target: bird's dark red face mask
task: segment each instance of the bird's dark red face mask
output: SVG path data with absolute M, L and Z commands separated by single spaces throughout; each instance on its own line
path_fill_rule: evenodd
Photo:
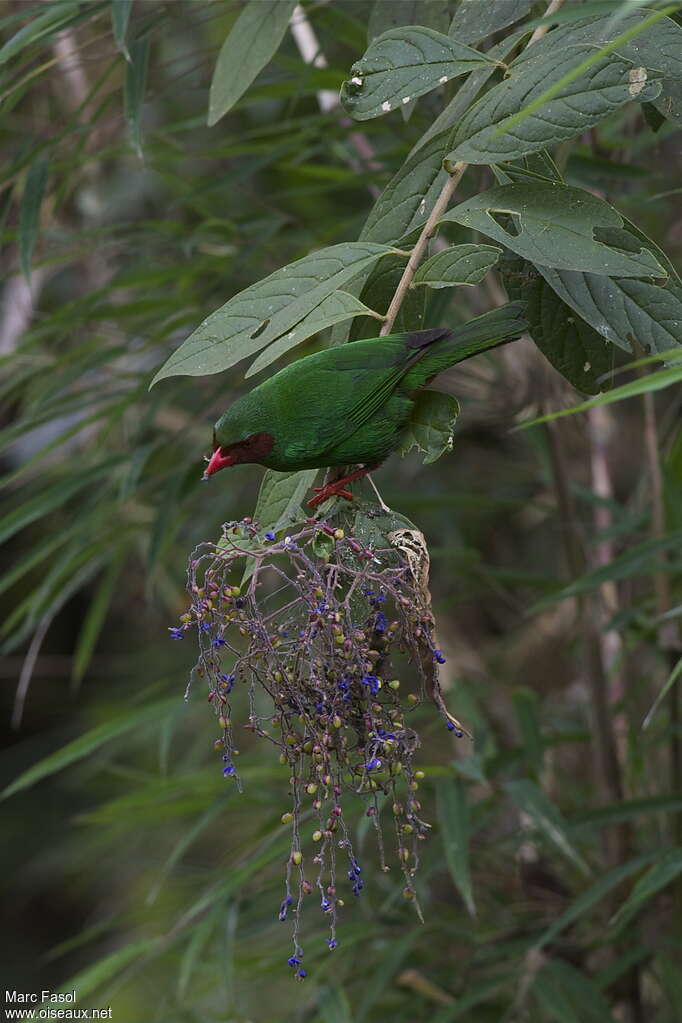
M 274 442 L 273 437 L 267 433 L 258 433 L 250 436 L 243 441 L 227 446 L 216 446 L 204 472 L 204 478 L 207 478 L 224 468 L 237 464 L 246 463 L 258 463 L 271 452 Z

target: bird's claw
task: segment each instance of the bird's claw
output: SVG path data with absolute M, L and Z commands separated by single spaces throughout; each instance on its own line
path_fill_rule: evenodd
M 314 488 L 316 496 L 312 498 L 308 501 L 308 506 L 312 508 L 316 507 L 332 496 L 342 497 L 347 500 L 352 501 L 353 495 L 350 490 L 341 487 L 336 483 L 332 483 L 320 488 Z

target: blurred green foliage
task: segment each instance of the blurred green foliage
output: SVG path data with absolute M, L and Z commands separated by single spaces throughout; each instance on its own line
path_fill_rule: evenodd
M 427 923 L 418 924 L 392 875 L 368 869 L 365 895 L 345 910 L 338 950 L 327 953 L 324 924 L 306 923 L 308 980 L 295 986 L 285 964 L 289 939 L 276 919 L 289 840 L 278 820 L 287 807 L 285 771 L 244 732 L 241 796 L 221 776 L 203 694 L 181 699 L 194 651 L 167 641 L 167 628 L 185 608 L 184 573 L 188 550 L 255 506 L 261 469 L 239 466 L 204 488 L 198 485 L 214 419 L 246 386 L 240 366 L 216 377 L 176 377 L 148 390 L 152 376 L 202 320 L 231 296 L 313 250 L 358 238 L 379 194 L 445 109 L 444 129 L 462 116 L 455 103 L 471 79 L 459 79 L 388 116 L 353 124 L 340 107 L 320 109 L 320 91 L 336 91 L 378 33 L 413 21 L 445 33 L 454 14 L 461 42 L 487 49 L 519 38 L 517 21 L 540 17 L 545 5 L 505 0 L 332 1 L 305 5 L 325 63 L 304 61 L 291 31 L 225 115 L 208 128 L 209 90 L 219 52 L 244 6 L 217 0 L 10 3 L 0 20 L 2 309 L 0 313 L 1 466 L 7 497 L 0 519 L 5 680 L 3 775 L 16 793 L 3 806 L 2 872 L 7 879 L 5 989 L 76 988 L 81 1007 L 111 1006 L 118 1021 L 432 1020 L 675 1023 L 681 1002 L 682 742 L 675 685 L 645 732 L 641 722 L 680 658 L 682 469 L 679 383 L 657 393 L 637 380 L 631 399 L 510 434 L 512 424 L 577 405 L 582 399 L 530 343 L 519 343 L 450 374 L 462 407 L 453 454 L 425 467 L 416 454 L 392 459 L 375 476 L 385 500 L 418 523 L 428 539 L 447 699 L 476 739 L 451 740 L 429 708 L 420 709 L 425 817 L 435 825 L 424 851 L 418 891 Z M 568 185 L 596 191 L 679 262 L 682 240 L 680 207 L 679 82 L 653 103 L 620 105 L 596 125 L 551 149 Z M 409 326 L 460 323 L 505 298 L 495 272 L 473 288 L 414 289 L 405 314 Z M 569 26 L 578 14 L 629 15 L 631 3 L 574 3 L 559 12 Z M 397 282 L 395 271 L 369 281 L 362 301 L 383 311 Z M 496 184 L 489 167 L 471 167 L 457 193 L 465 200 Z M 636 378 L 617 375 L 631 356 L 609 344 L 607 364 L 617 385 Z M 422 166 L 422 193 L 442 174 L 437 146 Z M 391 198 L 380 213 L 392 232 L 401 206 Z M 453 243 L 471 243 L 471 234 L 450 223 L 444 233 Z M 298 351 L 347 336 L 335 326 Z M 356 842 L 370 851 L 373 837 L 363 821 Z M 419 224 L 408 217 L 398 232 L 407 236 Z

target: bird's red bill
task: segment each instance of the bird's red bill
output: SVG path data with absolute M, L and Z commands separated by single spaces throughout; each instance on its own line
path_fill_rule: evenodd
M 236 458 L 232 455 L 227 453 L 223 454 L 223 450 L 218 446 L 214 451 L 208 463 L 204 472 L 204 477 L 208 477 L 228 466 L 235 464 Z

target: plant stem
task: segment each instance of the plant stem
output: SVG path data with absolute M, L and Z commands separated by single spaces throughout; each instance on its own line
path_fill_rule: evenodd
M 550 24 L 546 24 L 537 27 L 531 36 L 527 45 L 528 47 L 543 37 L 548 31 L 551 26 Z M 548 17 L 550 16 L 560 9 L 564 2 L 564 0 L 552 0 L 547 8 L 543 17 Z
M 385 322 L 380 331 L 380 337 L 390 333 L 403 301 L 425 252 L 429 241 L 436 230 L 438 222 L 445 211 L 468 165 L 463 162 L 457 162 L 453 167 L 414 247 L 386 314 Z

